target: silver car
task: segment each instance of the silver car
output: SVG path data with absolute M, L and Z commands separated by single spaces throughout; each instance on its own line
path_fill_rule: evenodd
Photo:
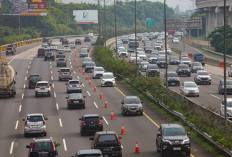
M 143 103 L 139 98 L 138 96 L 125 96 L 121 104 L 122 104 L 121 108 L 121 112 L 123 116 L 125 116 L 129 114 L 134 114 L 143 115 L 143 107 L 142 103 Z
M 199 70 L 203 70 L 204 69 L 201 63 L 199 62 L 193 62 L 191 68 L 191 72 L 194 73 L 195 73 Z
M 82 90 L 81 85 L 82 85 L 79 80 L 70 80 L 66 83 L 67 87 L 67 93 L 82 93 Z
M 64 80 L 72 80 L 72 70 L 69 68 L 62 68 L 58 71 L 59 73 L 59 81 Z
M 199 87 L 195 82 L 189 81 L 185 81 L 181 87 L 180 92 L 182 94 L 185 96 L 195 96 L 199 97 Z
M 41 113 L 35 113 L 31 114 L 27 114 L 27 118 L 22 120 L 25 121 L 24 128 L 24 136 L 26 137 L 31 134 L 43 134 L 45 137 L 47 133 L 46 122 L 47 119 L 48 121 L 48 118 L 44 118 L 46 117 Z
M 102 67 L 94 67 L 93 72 L 93 78 L 101 78 L 104 72 L 104 68 Z
M 87 62 L 91 62 L 92 61 L 91 57 L 84 57 L 82 63 L 82 67 L 85 67 L 87 63 Z

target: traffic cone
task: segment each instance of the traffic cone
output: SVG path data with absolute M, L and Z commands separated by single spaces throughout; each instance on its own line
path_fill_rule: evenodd
M 86 80 L 88 80 L 88 75 L 86 75 Z
M 122 124 L 121 133 L 121 135 L 124 135 L 125 133 L 124 124 Z
M 111 114 L 111 120 L 115 119 L 114 118 L 114 114 L 112 109 Z
M 109 107 L 108 106 L 108 103 L 106 99 L 105 101 L 105 108 Z
M 79 67 L 77 63 L 76 66 L 77 69 Z
M 85 71 L 83 69 L 82 75 L 85 75 Z
M 95 84 L 94 88 L 94 92 L 96 92 L 97 91 L 96 86 Z
M 79 68 L 79 72 L 81 72 L 81 68 Z
M 76 58 L 74 58 L 75 63 L 76 62 Z
M 100 92 L 100 99 L 104 98 L 103 97 L 102 92 Z
M 89 80 L 89 85 L 91 85 L 91 80 Z
M 139 150 L 138 141 L 136 141 L 135 153 L 140 153 Z

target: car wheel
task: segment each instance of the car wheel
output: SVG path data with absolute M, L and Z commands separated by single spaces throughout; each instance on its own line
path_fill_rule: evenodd
M 71 109 L 68 103 L 67 106 L 68 110 L 70 110 Z
M 48 93 L 48 97 L 52 96 L 51 95 L 49 91 Z
M 38 93 L 36 91 L 35 93 L 35 97 L 38 97 Z
M 122 157 L 122 153 L 120 153 L 119 152 L 118 157 Z
M 199 95 L 196 96 L 199 97 Z
M 126 112 L 122 111 L 122 115 L 125 116 L 126 116 Z
M 139 115 L 142 116 L 143 116 L 143 110 L 142 113 L 141 111 Z
M 30 134 L 24 133 L 24 137 L 26 137 L 26 138 L 30 136 L 28 135 Z
M 48 134 L 46 133 L 42 134 L 45 136 Z
M 80 134 L 81 132 L 81 136 L 84 136 L 84 131 L 81 130 Z
M 208 84 L 211 85 L 211 82 Z

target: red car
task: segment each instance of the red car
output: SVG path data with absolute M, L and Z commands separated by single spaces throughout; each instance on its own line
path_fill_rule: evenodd
M 38 51 L 38 57 L 46 55 L 45 54 L 45 49 L 43 48 L 39 48 Z

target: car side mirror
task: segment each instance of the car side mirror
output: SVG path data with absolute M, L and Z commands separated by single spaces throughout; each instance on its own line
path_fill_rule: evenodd
M 17 75 L 17 72 L 15 72 L 15 75 Z
M 65 98 L 68 99 L 68 97 Z
M 56 147 L 59 147 L 60 145 L 60 143 L 55 144 Z
M 30 148 L 30 145 L 26 145 L 26 148 Z
M 117 138 L 122 139 L 122 137 L 120 136 Z
M 82 118 L 79 118 L 79 120 L 82 120 Z
M 157 137 L 160 136 L 161 136 L 161 134 L 159 130 L 157 133 Z
M 103 120 L 103 117 L 100 117 L 100 120 Z
M 90 137 L 89 140 L 94 140 L 93 137 Z
M 25 121 L 25 119 L 21 119 L 24 121 Z
M 56 72 L 61 72 L 59 71 L 58 71 Z

